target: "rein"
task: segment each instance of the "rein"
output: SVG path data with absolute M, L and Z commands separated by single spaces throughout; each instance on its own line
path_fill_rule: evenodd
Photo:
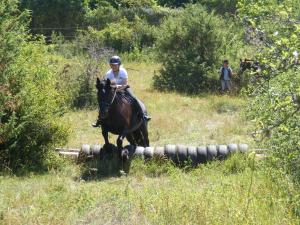
M 119 87 L 115 88 L 115 90 L 114 91 L 112 101 L 111 99 L 110 103 L 105 103 L 108 107 L 112 105 L 115 99 L 117 92 L 120 91 L 124 90 L 129 87 L 128 84 L 127 86 L 118 88 Z
M 117 91 L 117 87 L 114 92 L 113 97 L 110 103 L 109 102 L 109 106 L 112 105 L 113 102 L 116 96 Z

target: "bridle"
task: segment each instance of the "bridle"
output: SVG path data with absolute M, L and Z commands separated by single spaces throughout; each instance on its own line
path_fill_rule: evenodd
M 104 106 L 107 112 L 109 110 L 115 99 L 117 91 L 117 88 L 114 89 L 116 90 L 114 90 L 112 99 L 108 102 L 104 101 L 100 101 L 99 104 L 99 106 Z M 101 107 L 100 108 L 101 110 Z
M 115 97 L 116 97 L 117 89 L 118 88 L 115 88 L 112 99 L 111 99 L 110 103 L 106 103 L 108 107 L 109 106 L 110 107 L 114 101 Z M 111 87 L 112 87 L 112 86 L 111 85 Z

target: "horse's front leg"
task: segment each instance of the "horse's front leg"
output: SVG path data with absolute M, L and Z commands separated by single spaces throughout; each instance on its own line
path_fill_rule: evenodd
M 125 132 L 123 133 L 122 134 L 118 136 L 117 143 L 117 147 L 119 151 L 122 151 L 123 147 L 123 141 L 126 136 Z
M 117 140 L 117 145 L 118 151 L 120 155 L 120 158 L 123 159 L 128 159 L 129 155 L 128 151 L 124 150 L 123 149 L 123 142 L 124 138 L 128 135 L 128 133 L 125 129 L 125 131 L 123 131 L 121 135 L 120 134 Z
M 107 128 L 106 130 L 103 126 L 101 127 L 102 131 L 102 135 L 105 141 L 105 143 L 104 147 L 108 147 L 110 145 L 108 137 L 108 133 Z

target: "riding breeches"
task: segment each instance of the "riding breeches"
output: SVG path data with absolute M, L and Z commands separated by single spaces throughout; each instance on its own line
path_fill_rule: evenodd
M 136 101 L 137 106 L 138 106 L 140 111 L 144 114 L 147 115 L 147 112 L 144 104 L 137 98 L 136 97 L 133 92 L 131 88 L 127 88 L 126 90 L 127 92 L 130 96 L 131 97 Z

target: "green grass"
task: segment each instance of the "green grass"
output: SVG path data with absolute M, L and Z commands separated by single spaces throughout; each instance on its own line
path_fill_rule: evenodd
M 74 171 L 74 166 L 66 167 L 64 171 L 58 173 L 54 171 L 46 175 L 23 177 L 0 177 L 0 221 L 4 224 L 295 224 L 300 223 L 293 214 L 293 208 L 289 199 L 297 194 L 293 186 L 283 176 L 260 164 L 251 167 L 252 158 L 237 155 L 224 162 L 216 162 L 193 169 L 180 169 L 168 163 L 152 162 L 146 164 L 141 160 L 134 160 L 129 175 L 116 178 L 108 178 L 86 182 L 78 177 L 78 171 Z M 253 182 L 251 187 L 251 177 Z
M 68 163 L 60 171 L 52 170 L 48 173 L 39 175 L 33 174 L 24 177 L 6 176 L 0 176 L 0 224 L 10 224 L 14 225 L 23 224 L 300 224 L 296 212 L 299 207 L 299 191 L 287 177 L 267 166 L 264 161 L 253 161 L 253 154 L 248 155 L 235 155 L 225 161 L 216 161 L 193 169 L 188 164 L 181 169 L 164 160 L 156 160 L 146 163 L 140 159 L 133 160 L 127 176 L 110 176 L 102 177 L 96 176 L 88 181 L 81 178 L 85 167 Z M 246 142 L 254 146 L 247 134 L 249 124 L 241 118 L 240 113 L 245 101 L 237 97 L 212 95 L 194 96 L 187 96 L 174 93 L 161 93 L 151 89 L 151 78 L 158 65 L 131 64 L 127 67 L 138 69 L 139 71 L 130 71 L 130 83 L 136 93 L 146 104 L 153 119 L 150 123 L 150 140 L 152 145 L 163 145 L 168 143 L 194 145 L 215 143 Z M 97 110 L 82 110 L 68 113 L 63 119 L 70 124 L 72 132 L 68 147 L 78 147 L 83 143 L 104 143 L 99 130 L 91 128 L 90 124 L 97 118 Z M 116 139 L 111 136 L 112 142 Z

